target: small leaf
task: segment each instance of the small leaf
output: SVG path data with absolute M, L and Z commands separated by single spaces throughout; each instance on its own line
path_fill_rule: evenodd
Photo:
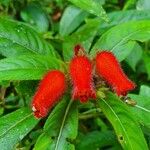
M 85 18 L 88 14 L 88 13 L 78 8 L 73 6 L 70 6 L 66 8 L 62 17 L 60 21 L 60 23 L 59 32 L 61 36 L 64 36 L 68 35 L 72 32 L 83 22 Z
M 130 53 L 132 50 L 134 48 L 129 46 L 135 44 L 134 41 L 135 40 L 143 42 L 149 39 L 150 39 L 150 21 L 146 20 L 148 21 L 138 21 L 121 24 L 112 28 L 103 34 L 99 40 L 98 40 L 94 46 L 91 51 L 91 56 L 95 56 L 96 52 L 99 50 L 107 50 L 113 52 L 119 60 L 120 61 L 124 60 Z M 114 37 L 115 35 L 115 39 Z
M 20 22 L 0 18 L 0 54 L 4 55 L 2 56 L 11 57 L 26 54 L 38 54 L 55 56 L 56 54 L 56 53 L 51 45 L 42 39 L 35 30 L 28 26 Z
M 123 149 L 128 150 L 134 150 L 134 149 L 138 150 L 145 149 L 143 150 L 148 150 L 148 148 L 141 129 L 140 129 L 139 125 L 132 114 L 129 109 L 124 103 L 119 100 L 119 98 L 111 93 L 108 93 L 107 96 L 106 100 L 102 99 L 99 99 L 99 105 L 105 115 L 111 123 L 117 135 L 119 141 L 123 148 Z M 137 136 L 132 136 L 135 135 Z
M 137 103 L 138 104 L 134 106 L 136 107 L 131 107 L 131 109 L 135 117 L 142 126 L 145 126 L 150 129 L 150 97 L 143 96 L 141 95 L 129 94 L 128 96 L 132 99 L 136 101 Z
M 20 56 L 13 58 L 7 58 L 0 60 L 0 80 L 30 80 L 41 79 L 42 75 L 48 71 L 48 70 L 55 69 L 60 69 L 64 66 L 63 62 L 55 58 L 50 57 L 50 56 L 32 55 L 23 55 L 25 56 Z
M 29 108 L 22 108 L 18 110 L 0 118 L 0 148 L 3 150 L 12 150 L 14 149 L 16 144 L 24 138 L 35 126 L 38 122 L 33 116 Z
M 135 71 L 136 70 L 136 66 L 138 62 L 139 62 L 142 57 L 142 51 L 143 53 L 142 48 L 138 43 L 135 43 L 135 45 L 132 51 L 128 56 L 125 61 L 126 61 L 131 68 Z
M 74 146 L 71 141 L 72 141 L 76 138 L 77 134 L 78 124 L 78 117 L 77 106 L 75 102 L 74 101 L 72 105 L 72 101 L 67 97 L 65 97 L 55 108 L 50 115 L 46 122 L 44 126 L 44 133 L 42 134 L 41 135 L 37 141 L 34 150 L 61 150 L 73 150 L 75 149 Z
M 140 93 L 138 93 L 142 96 L 150 97 L 150 87 L 145 85 L 142 85 L 140 88 Z
M 93 0 L 85 0 L 87 1 L 83 0 L 68 0 L 78 7 L 84 10 L 85 10 L 90 13 L 100 17 L 106 21 L 108 22 L 108 18 L 106 13 L 99 1 Z
M 38 32 L 46 32 L 48 30 L 49 26 L 49 19 L 47 15 L 39 4 L 35 3 L 31 3 L 21 11 L 21 16 L 24 21 L 32 25 L 34 26 L 32 27 L 35 27 Z

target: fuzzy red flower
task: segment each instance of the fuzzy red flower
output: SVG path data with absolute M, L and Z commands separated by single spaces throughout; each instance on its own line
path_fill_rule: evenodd
M 32 109 L 36 118 L 41 118 L 46 116 L 48 112 L 51 108 L 62 95 L 65 90 L 65 78 L 64 74 L 61 71 L 55 70 L 51 71 L 49 71 L 43 78 L 39 85 L 38 89 L 33 98 L 32 105 Z
M 125 74 L 121 68 L 120 64 L 119 63 L 113 53 L 106 51 L 101 51 L 103 52 L 99 52 L 96 57 L 96 69 L 98 73 L 102 78 L 108 82 L 108 83 L 113 89 L 117 94 L 118 96 L 122 95 L 126 95 L 128 91 L 133 90 L 135 88 L 135 84 L 130 80 L 128 78 Z
M 76 56 L 71 60 L 70 67 L 70 74 L 73 84 L 73 93 L 72 98 L 75 99 L 80 99 L 81 102 L 88 102 L 86 101 L 90 98 L 96 98 L 96 93 L 94 89 L 92 78 L 92 64 L 90 60 L 85 56 Z

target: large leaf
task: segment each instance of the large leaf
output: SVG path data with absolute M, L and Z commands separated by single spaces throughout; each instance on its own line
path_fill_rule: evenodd
M 66 8 L 64 13 L 61 19 L 60 23 L 59 32 L 61 36 L 65 36 L 70 34 L 72 32 L 83 22 L 85 18 L 88 14 L 88 13 L 78 8 L 73 6 L 70 6 Z
M 150 19 L 150 15 L 149 10 L 137 11 L 139 10 L 128 10 L 126 11 L 119 11 L 108 13 L 108 16 L 110 20 L 109 23 L 102 21 L 101 21 L 98 32 L 101 34 L 102 33 L 108 29 L 116 25 L 131 21 L 135 21 L 140 20 Z M 99 18 L 96 18 L 96 20 L 99 20 Z
M 95 55 L 98 50 L 107 50 L 113 52 L 117 57 L 120 61 L 124 60 L 129 54 L 132 50 L 134 46 L 135 42 L 134 44 L 134 40 L 137 40 L 143 42 L 149 39 L 150 39 L 150 21 L 146 20 L 148 21 L 138 21 L 121 24 L 112 28 L 102 35 L 102 36 L 96 43 L 92 49 L 91 54 L 93 56 Z M 132 45 L 134 45 L 133 46 L 129 46 Z
M 51 69 L 61 69 L 63 65 L 63 62 L 55 58 L 47 56 L 35 55 L 22 55 L 24 56 L 20 56 L 13 58 L 6 58 L 1 60 L 0 63 L 0 80 L 27 80 L 40 79 L 42 75 L 46 72 Z
M 18 110 L 0 118 L 0 149 L 3 150 L 13 150 L 16 144 L 24 138 L 35 126 L 38 122 L 33 116 L 29 108 L 22 108 Z
M 132 112 L 133 112 L 136 117 L 135 117 L 141 124 L 141 125 L 145 126 L 150 129 L 150 97 L 139 95 L 131 94 L 127 95 L 132 99 L 136 101 L 138 103 L 134 106 L 136 107 L 131 107 Z
M 99 99 L 99 103 L 98 101 L 100 107 L 104 113 L 105 115 L 111 123 L 117 135 L 119 141 L 123 148 L 123 149 L 128 150 L 142 150 L 140 149 L 148 150 L 148 148 L 142 132 L 135 118 L 135 116 L 133 116 L 129 109 L 124 103 L 119 100 L 119 98 L 111 93 L 108 93 L 106 99 Z
M 49 44 L 40 37 L 35 30 L 34 30 L 30 27 L 20 22 L 0 18 L 0 54 L 1 54 L 7 57 L 15 56 L 29 53 L 32 54 L 37 54 L 50 55 L 54 56 L 55 54 L 55 52 L 51 45 Z
M 75 149 L 73 144 L 70 142 L 75 139 L 77 135 L 78 121 L 78 116 L 77 107 L 76 103 L 72 104 L 72 102 L 70 99 L 66 98 L 64 98 L 55 108 L 50 115 L 45 124 L 44 128 L 44 132 L 39 138 L 36 144 L 34 149 L 37 150 L 61 150 L 73 150 Z
M 71 2 L 78 7 L 79 7 L 84 10 L 85 10 L 90 13 L 100 17 L 106 21 L 108 21 L 108 18 L 105 11 L 101 5 L 102 4 L 98 1 L 94 0 L 85 0 L 87 1 L 83 0 L 68 0 Z
M 76 44 L 80 44 L 84 47 L 86 52 L 88 53 L 92 43 L 93 39 L 95 36 L 96 35 L 99 24 L 99 21 L 90 21 L 86 23 L 86 24 L 79 28 L 79 30 L 71 35 L 66 37 L 64 42 L 63 45 L 63 55 L 65 60 L 68 61 L 72 58 L 74 52 L 73 49 Z

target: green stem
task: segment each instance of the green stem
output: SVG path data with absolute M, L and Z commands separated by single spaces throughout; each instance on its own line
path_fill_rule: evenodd
M 87 114 L 95 112 L 96 113 L 97 112 L 101 112 L 101 109 L 99 108 L 95 108 L 91 109 L 80 114 Z
M 95 113 L 95 114 L 81 115 L 79 115 L 79 119 L 82 120 L 84 120 L 92 118 L 99 117 L 101 115 L 99 113 Z

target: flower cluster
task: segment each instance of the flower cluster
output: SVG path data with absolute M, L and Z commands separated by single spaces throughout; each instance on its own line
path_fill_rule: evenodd
M 73 86 L 72 95 L 72 99 L 76 100 L 80 100 L 82 102 L 87 102 L 89 98 L 90 99 L 96 99 L 96 89 L 94 85 L 95 85 L 93 79 L 94 74 L 96 74 L 108 83 L 115 93 L 119 96 L 123 95 L 124 96 L 126 95 L 128 91 L 132 90 L 135 88 L 135 84 L 130 80 L 128 78 L 123 71 L 118 61 L 112 52 L 106 51 L 99 51 L 96 56 L 95 67 L 93 62 L 86 56 L 84 49 L 80 45 L 76 45 L 74 49 L 74 56 L 71 60 L 69 66 L 69 73 Z M 40 83 L 38 89 L 33 98 L 32 105 L 32 109 L 36 118 L 41 118 L 46 116 L 48 112 L 54 104 L 58 101 L 65 91 L 66 87 L 66 81 L 64 73 L 58 70 L 52 70 L 47 73 L 43 78 Z M 93 69 L 96 68 L 95 70 Z

